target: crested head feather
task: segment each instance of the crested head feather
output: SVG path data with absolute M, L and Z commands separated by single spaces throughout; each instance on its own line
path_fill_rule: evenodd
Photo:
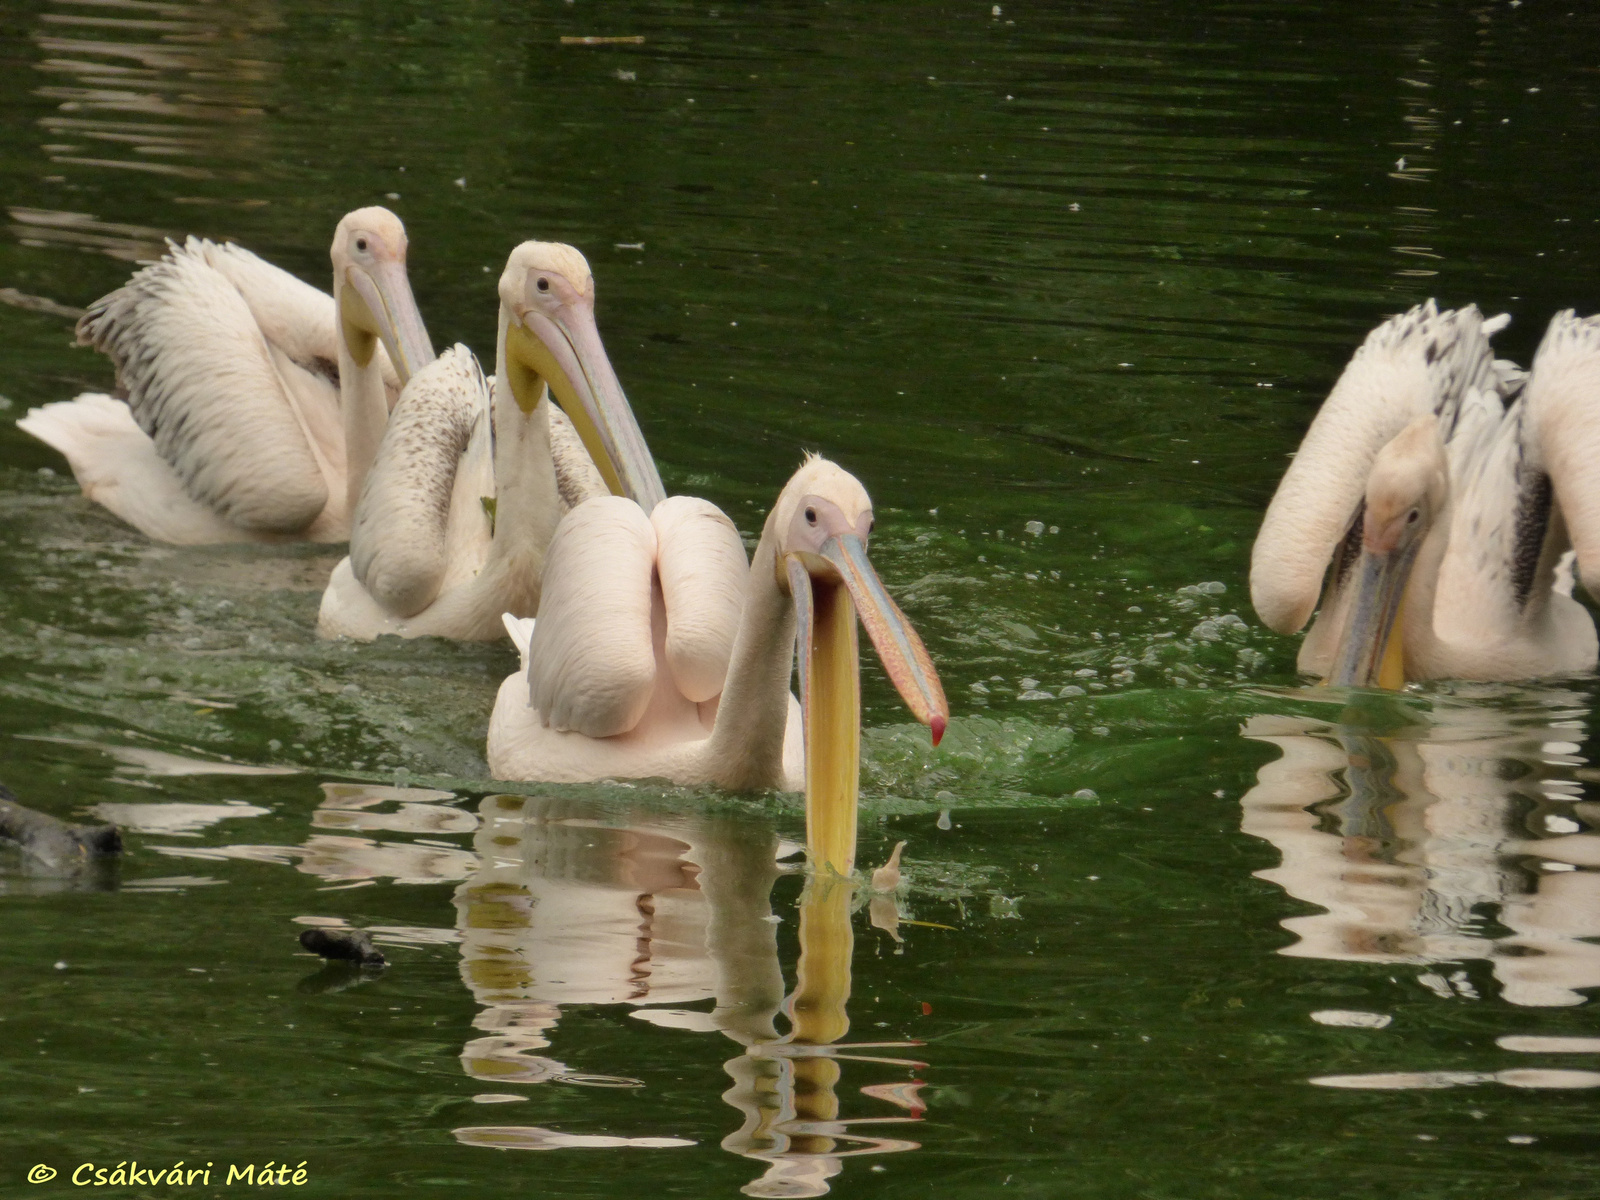
M 783 530 L 788 529 L 800 504 L 808 495 L 824 498 L 836 504 L 852 526 L 861 515 L 872 510 L 872 502 L 864 487 L 855 477 L 838 465 L 816 453 L 808 453 L 797 471 L 785 486 L 773 508 L 769 523 L 770 529 Z

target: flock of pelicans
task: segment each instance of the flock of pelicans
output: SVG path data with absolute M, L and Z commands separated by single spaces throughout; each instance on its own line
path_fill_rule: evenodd
M 855 477 L 811 455 L 778 495 L 751 559 L 733 523 L 707 500 L 668 496 L 598 335 L 592 275 L 581 253 L 565 245 L 527 241 L 512 251 L 500 280 L 495 374 L 488 380 L 464 345 L 436 356 L 407 282 L 405 229 L 390 211 L 367 207 L 346 215 L 333 237 L 331 297 L 238 247 L 191 238 L 87 310 L 77 334 L 114 360 L 121 398 L 91 393 L 30 411 L 18 426 L 64 453 L 85 493 L 154 539 L 179 543 L 349 541 L 322 598 L 318 631 L 326 637 L 513 637 L 523 664 L 500 688 L 488 730 L 488 763 L 496 778 L 575 782 L 611 778 L 664 778 L 680 784 L 804 790 L 813 862 L 852 871 L 860 730 L 857 616 L 910 710 L 940 738 L 949 715 L 940 680 L 918 635 L 883 588 L 867 556 L 872 501 Z M 1595 625 L 1573 596 L 1572 558 L 1600 573 L 1600 373 L 1600 319 L 1557 315 L 1529 373 L 1494 357 L 1488 339 L 1508 320 L 1424 304 L 1379 326 L 1357 352 L 1310 428 L 1265 516 L 1251 565 L 1252 602 L 1269 627 L 1292 634 L 1318 613 L 1299 655 L 1302 669 L 1340 685 L 1393 687 L 1427 677 L 1507 679 L 1585 671 L 1596 665 Z M 800 699 L 789 691 L 798 652 Z

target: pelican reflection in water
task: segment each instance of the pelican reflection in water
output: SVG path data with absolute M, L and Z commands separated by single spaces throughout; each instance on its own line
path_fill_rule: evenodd
M 339 887 L 385 878 L 397 884 L 455 884 L 456 929 L 368 924 L 382 946 L 461 943 L 462 977 L 482 1007 L 461 1057 L 466 1075 L 484 1085 L 481 1103 L 530 1099 L 505 1089 L 548 1083 L 598 1087 L 640 1087 L 637 1078 L 579 1069 L 549 1054 L 565 1005 L 626 1005 L 638 1019 L 669 1031 L 720 1033 L 741 1048 L 723 1067 L 732 1082 L 722 1096 L 743 1118 L 722 1148 L 765 1164 L 764 1174 L 743 1190 L 757 1196 L 822 1196 L 849 1158 L 919 1149 L 919 1142 L 861 1129 L 915 1122 L 925 1111 L 916 1074 L 925 1064 L 897 1055 L 917 1042 L 848 1042 L 855 883 L 832 874 L 811 882 L 799 904 L 800 955 L 793 992 L 786 994 L 770 892 L 800 844 L 781 841 L 770 825 L 743 819 L 655 816 L 598 819 L 593 805 L 550 797 L 489 796 L 475 816 L 444 791 L 359 783 L 326 783 L 303 844 L 151 844 L 156 853 L 194 861 L 239 859 L 287 865 Z M 667 1149 L 695 1144 L 666 1127 L 598 1132 L 510 1124 L 462 1127 L 454 1131 L 462 1143 L 504 1149 L 643 1147 Z M 113 814 L 128 830 L 182 837 L 214 823 L 265 815 L 248 805 L 124 804 Z M 879 1063 L 894 1073 L 856 1090 L 891 1109 L 878 1116 L 841 1117 L 842 1062 Z M 323 970 L 301 982 L 308 991 L 357 985 L 360 976 L 341 968 Z M 302 916 L 300 924 L 341 925 L 339 917 Z M 472 850 L 438 840 L 472 833 Z
M 1256 785 L 1243 798 L 1242 831 L 1270 842 L 1282 853 L 1281 865 L 1256 874 L 1325 911 L 1281 922 L 1298 940 L 1280 953 L 1331 960 L 1415 965 L 1419 982 L 1442 996 L 1475 996 L 1465 968 L 1474 960 L 1488 961 L 1504 1001 L 1533 1008 L 1583 1004 L 1583 990 L 1600 984 L 1600 920 L 1600 835 L 1585 831 L 1600 823 L 1600 808 L 1582 799 L 1583 758 L 1578 755 L 1587 709 L 1583 695 L 1552 689 L 1527 694 L 1534 705 L 1437 697 L 1425 721 L 1393 731 L 1286 716 L 1256 716 L 1245 726 L 1245 736 L 1279 747 L 1282 757 L 1261 767 Z
M 238 859 L 287 865 L 332 884 L 349 886 L 380 879 L 415 885 L 450 883 L 466 878 L 477 863 L 473 853 L 440 840 L 441 836 L 468 834 L 477 827 L 477 817 L 451 804 L 452 792 L 361 783 L 322 783 L 323 798 L 310 817 L 314 831 L 299 845 L 237 843 L 228 845 L 156 844 L 150 848 L 167 857 L 212 861 Z M 107 810 L 106 815 L 130 831 L 181 836 L 220 822 L 263 815 L 266 810 L 240 804 L 184 805 L 129 803 Z M 431 932 L 398 928 L 377 930 L 409 940 L 438 941 Z M 404 838 L 375 836 L 400 833 Z
M 593 806 L 552 797 L 490 796 L 483 802 L 477 839 L 481 866 L 456 891 L 465 981 L 483 1007 L 474 1022 L 481 1034 L 462 1051 L 467 1074 L 495 1088 L 484 1101 L 522 1099 L 497 1089 L 551 1081 L 594 1086 L 638 1086 L 626 1076 L 586 1073 L 548 1054 L 564 1004 L 631 1005 L 633 1017 L 665 1029 L 720 1033 L 742 1049 L 723 1065 L 732 1083 L 722 1097 L 743 1116 L 742 1126 L 722 1140 L 723 1149 L 767 1164 L 764 1174 L 743 1189 L 756 1196 L 822 1196 L 850 1157 L 913 1150 L 919 1143 L 861 1129 L 919 1120 L 924 1107 L 915 1074 L 923 1064 L 896 1055 L 908 1042 L 846 1043 L 853 940 L 850 921 L 855 885 L 828 875 L 812 880 L 800 902 L 798 981 L 786 998 L 770 889 L 785 869 L 777 860 L 800 851 L 766 826 L 735 818 L 650 815 L 614 823 L 595 819 Z M 653 1128 L 578 1134 L 529 1125 L 485 1125 L 457 1129 L 459 1141 L 492 1147 L 545 1149 L 560 1145 L 686 1145 L 672 1125 L 658 1120 Z M 877 1062 L 905 1077 L 861 1086 L 859 1092 L 894 1106 L 884 1116 L 841 1117 L 840 1085 L 843 1061 Z

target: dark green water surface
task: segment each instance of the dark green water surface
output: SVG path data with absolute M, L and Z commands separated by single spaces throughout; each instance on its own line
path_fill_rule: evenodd
M 28 407 L 111 385 L 110 367 L 41 306 L 0 308 L 0 780 L 45 812 L 124 825 L 129 849 L 116 875 L 62 880 L 0 858 L 0 1196 L 236 1194 L 227 1165 L 306 1163 L 305 1195 L 1047 1197 L 1582 1197 L 1596 1194 L 1600 864 L 1591 678 L 1530 687 L 1443 685 L 1363 708 L 1298 687 L 1294 642 L 1261 629 L 1247 603 L 1248 547 L 1283 464 L 1349 352 L 1378 319 L 1428 297 L 1515 315 L 1501 350 L 1525 362 L 1553 310 L 1600 308 L 1600 10 L 1573 0 L 934 4 L 392 0 L 380 4 L 53 0 L 2 5 L 0 287 L 81 308 L 186 232 L 234 239 L 325 287 L 332 225 L 347 208 L 386 202 L 408 223 L 413 284 L 435 340 L 491 351 L 499 266 L 523 237 L 574 242 L 594 266 L 605 342 L 671 489 L 709 496 L 752 532 L 805 449 L 836 456 L 875 496 L 874 559 L 939 663 L 955 718 L 936 752 L 868 660 L 862 861 L 909 841 L 900 917 L 862 904 L 849 927 L 848 1030 L 831 1052 L 773 1048 L 801 950 L 801 875 L 771 864 L 802 835 L 798 799 L 628 786 L 506 789 L 487 779 L 482 746 L 495 685 L 516 663 L 510 644 L 319 643 L 314 613 L 339 549 L 155 547 L 82 498 L 61 458 L 12 427 Z M 326 972 L 295 941 L 307 923 L 372 927 L 393 965 L 376 978 Z M 78 1164 L 165 1166 L 214 1164 L 209 1185 L 74 1188 Z M 808 908 L 813 963 L 848 937 Z M 642 45 L 561 46 L 573 35 L 641 35 Z

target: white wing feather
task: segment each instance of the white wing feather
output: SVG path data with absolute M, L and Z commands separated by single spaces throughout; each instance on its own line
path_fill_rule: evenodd
M 652 625 L 656 539 L 650 522 L 636 503 L 623 497 L 602 496 L 581 504 L 561 519 L 548 549 L 539 613 L 527 653 L 530 702 L 550 727 L 598 738 L 625 733 L 635 727 L 649 705 L 656 677 Z
M 336 307 L 332 296 L 233 243 L 216 243 L 190 235 L 181 248 L 170 244 L 168 257 L 202 261 L 229 281 L 245 302 L 256 325 L 265 340 L 308 369 L 320 369 L 324 375 L 336 376 L 338 360 Z
M 196 247 L 172 247 L 168 256 L 137 273 L 127 285 L 96 302 L 79 322 L 78 338 L 112 357 L 132 415 L 196 500 L 247 530 L 287 533 L 305 528 L 321 513 L 328 500 L 328 485 L 252 312 L 236 286 L 214 269 Z
M 528 650 L 536 623 L 536 618 L 520 618 L 511 613 L 502 613 L 502 619 L 506 632 L 513 642 L 518 652 L 522 671 L 526 672 L 528 664 Z
M 1539 466 L 1550 476 L 1555 502 L 1577 555 L 1578 574 L 1592 595 L 1600 596 L 1600 315 L 1580 319 L 1570 309 L 1555 315 L 1538 349 L 1525 391 L 1531 434 L 1529 448 Z
M 743 543 L 732 521 L 709 501 L 679 495 L 660 502 L 649 517 L 658 541 L 657 566 L 667 623 L 664 655 L 674 683 L 686 698 L 697 703 L 714 699 L 722 690 L 744 602 L 748 563 Z
M 70 401 L 61 401 L 30 410 L 16 426 L 65 455 L 85 496 L 154 539 L 177 544 L 215 544 L 258 540 L 190 497 L 173 468 L 160 457 L 149 437 L 138 427 L 125 403 L 104 394 L 85 393 Z

